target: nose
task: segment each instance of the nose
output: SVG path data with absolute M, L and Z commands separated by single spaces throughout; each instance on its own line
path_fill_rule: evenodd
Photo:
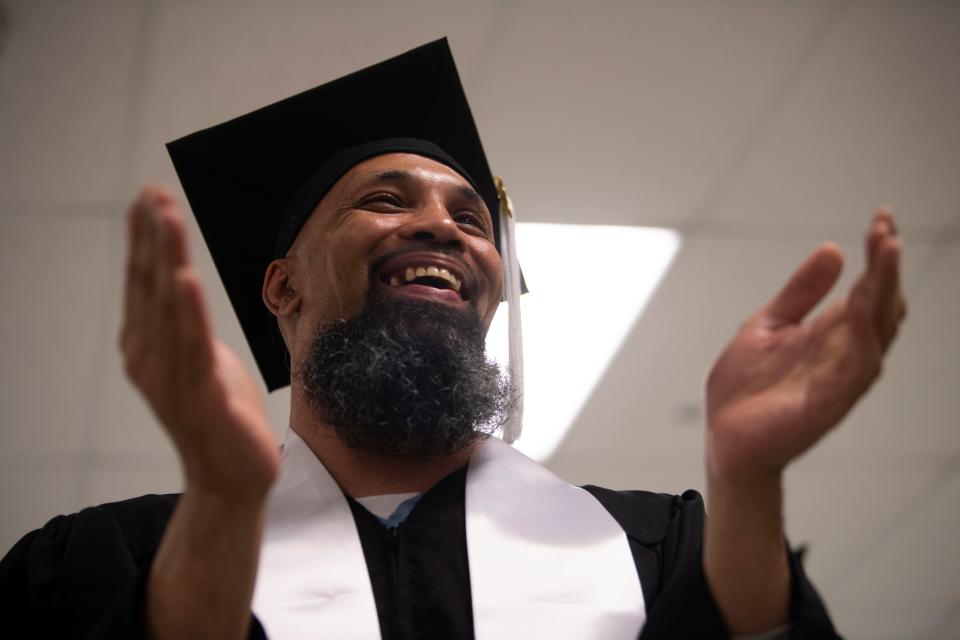
M 432 202 L 416 210 L 411 218 L 400 231 L 402 238 L 437 243 L 453 249 L 462 251 L 465 247 L 461 235 L 460 229 L 456 222 L 451 216 L 447 208 L 441 202 Z

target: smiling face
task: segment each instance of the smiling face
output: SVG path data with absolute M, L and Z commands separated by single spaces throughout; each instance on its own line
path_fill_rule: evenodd
M 482 199 L 462 176 L 443 164 L 418 155 L 393 153 L 372 158 L 351 168 L 321 200 L 285 258 L 270 264 L 264 285 L 264 300 L 279 320 L 294 362 L 317 328 L 358 315 L 370 288 L 379 288 L 384 296 L 425 300 L 478 313 L 484 327 L 488 328 L 502 296 L 502 264 L 494 243 L 492 218 Z

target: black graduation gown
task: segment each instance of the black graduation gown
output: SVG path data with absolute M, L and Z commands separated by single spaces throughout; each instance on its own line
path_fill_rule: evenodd
M 150 565 L 178 497 L 151 495 L 90 508 L 69 516 L 60 516 L 22 538 L 0 563 L 0 626 L 16 638 L 135 638 L 144 636 L 144 589 Z M 350 503 L 367 563 L 384 640 L 415 638 L 474 638 L 464 514 L 465 469 L 450 475 L 423 496 L 406 520 L 391 532 L 355 500 Z M 586 486 L 626 531 L 646 601 L 647 620 L 640 638 L 727 638 L 723 621 L 707 587 L 700 562 L 704 513 L 702 498 L 693 490 L 678 496 L 637 491 L 620 492 Z M 797 555 L 791 553 L 791 639 L 838 638 L 821 601 L 804 574 Z M 253 616 L 249 638 L 267 638 L 259 622 Z

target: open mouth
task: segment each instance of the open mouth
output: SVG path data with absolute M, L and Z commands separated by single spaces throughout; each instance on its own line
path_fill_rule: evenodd
M 421 259 L 416 261 L 404 260 L 402 264 L 396 264 L 391 269 L 390 265 L 381 272 L 380 278 L 383 283 L 393 287 L 405 287 L 414 285 L 440 291 L 448 291 L 463 300 L 469 300 L 469 290 L 464 285 L 463 276 L 453 271 L 446 265 L 433 263 L 428 259 Z

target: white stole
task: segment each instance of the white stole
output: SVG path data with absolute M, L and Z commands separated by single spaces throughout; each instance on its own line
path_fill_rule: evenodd
M 645 605 L 633 558 L 624 531 L 591 494 L 567 483 L 500 440 L 492 438 L 482 444 L 469 463 L 466 484 L 466 530 L 475 635 L 478 640 L 526 637 L 585 639 L 636 639 L 645 620 Z M 360 541 L 349 506 L 337 484 L 299 436 L 290 429 L 285 440 L 281 473 L 270 495 L 252 609 L 272 640 L 296 640 L 323 637 L 378 639 L 379 621 Z

